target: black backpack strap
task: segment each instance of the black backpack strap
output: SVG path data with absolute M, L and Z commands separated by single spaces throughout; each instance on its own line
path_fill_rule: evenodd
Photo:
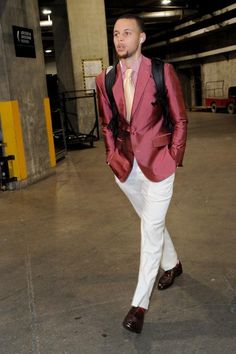
M 112 113 L 112 117 L 108 125 L 108 127 L 112 132 L 115 139 L 118 135 L 118 122 L 119 124 L 118 117 L 118 112 L 114 98 L 112 90 L 112 88 L 115 82 L 117 69 L 115 64 L 106 74 L 105 77 L 105 87 L 106 91 L 111 107 Z
M 112 89 L 113 86 L 115 82 L 116 76 L 116 66 L 113 66 L 108 68 L 105 77 L 105 87 L 107 95 L 109 99 L 110 103 L 114 100 Z
M 169 108 L 166 91 L 165 85 L 164 70 L 164 63 L 161 59 L 157 58 L 152 58 L 152 72 L 153 76 L 157 89 L 156 99 L 157 101 L 161 106 L 164 118 L 166 128 L 171 131 L 173 130 L 173 129 L 170 117 Z

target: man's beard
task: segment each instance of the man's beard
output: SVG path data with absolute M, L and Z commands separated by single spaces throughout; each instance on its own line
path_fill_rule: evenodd
M 118 54 L 120 53 L 117 54 L 120 60 L 121 59 L 126 59 L 130 57 L 130 54 L 127 50 L 127 52 L 123 54 Z
M 118 58 L 121 59 L 127 59 L 131 57 L 135 54 L 138 49 L 138 44 L 135 50 L 134 48 L 134 50 L 130 51 L 127 49 L 127 51 L 125 53 L 121 54 L 117 53 Z

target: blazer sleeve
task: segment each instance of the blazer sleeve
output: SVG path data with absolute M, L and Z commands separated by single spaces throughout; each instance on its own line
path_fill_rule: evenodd
M 187 116 L 183 97 L 182 90 L 179 80 L 175 71 L 171 64 L 167 63 L 164 67 L 165 79 L 165 84 L 167 92 L 167 96 L 169 107 L 170 116 L 173 126 L 173 130 L 172 141 L 170 149 L 170 153 L 175 160 L 178 166 L 182 166 L 183 158 L 185 150 L 186 145 L 187 133 Z
M 96 79 L 97 96 L 98 100 L 99 116 L 99 120 L 102 128 L 102 132 L 104 137 L 104 141 L 106 150 L 106 156 L 107 162 L 108 164 L 115 150 L 115 144 L 112 132 L 111 131 L 108 127 L 108 125 L 111 119 L 112 115 L 111 107 L 109 101 L 109 100 L 105 91 L 105 71 L 103 71 Z

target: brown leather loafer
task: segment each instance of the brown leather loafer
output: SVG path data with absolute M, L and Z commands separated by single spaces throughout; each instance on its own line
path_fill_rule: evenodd
M 173 284 L 174 280 L 177 276 L 181 275 L 183 271 L 181 262 L 179 261 L 175 267 L 169 270 L 164 272 L 164 273 L 160 278 L 158 284 L 158 289 L 161 290 L 167 289 L 169 287 Z
M 146 310 L 142 308 L 138 307 L 132 307 L 129 311 L 124 320 L 123 323 L 124 328 L 132 332 L 139 333 L 141 333 L 143 325 L 144 319 L 144 317 Z

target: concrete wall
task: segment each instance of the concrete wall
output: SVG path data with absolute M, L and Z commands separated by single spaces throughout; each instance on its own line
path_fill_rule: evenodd
M 224 86 L 223 95 L 227 97 L 228 91 L 228 87 L 231 86 L 236 86 L 236 59 L 231 59 L 229 60 L 220 61 L 216 62 L 208 63 L 202 65 L 202 73 L 203 93 L 205 98 L 205 94 L 206 96 L 205 87 L 206 83 L 210 81 L 214 81 L 223 80 L 224 82 Z
M 17 100 L 19 104 L 26 162 L 27 166 L 27 179 L 26 183 L 30 183 L 51 173 L 51 169 L 47 131 L 45 122 L 44 105 L 44 99 L 47 95 L 46 81 L 45 76 L 45 66 L 44 62 L 40 27 L 39 24 L 38 0 L 9 0 L 1 2 L 0 33 L 0 48 L 2 52 L 0 56 L 0 70 L 1 75 L 0 90 L 0 102 L 5 100 L 12 101 Z M 16 57 L 12 29 L 12 25 L 33 29 L 36 54 L 36 58 L 26 58 Z

